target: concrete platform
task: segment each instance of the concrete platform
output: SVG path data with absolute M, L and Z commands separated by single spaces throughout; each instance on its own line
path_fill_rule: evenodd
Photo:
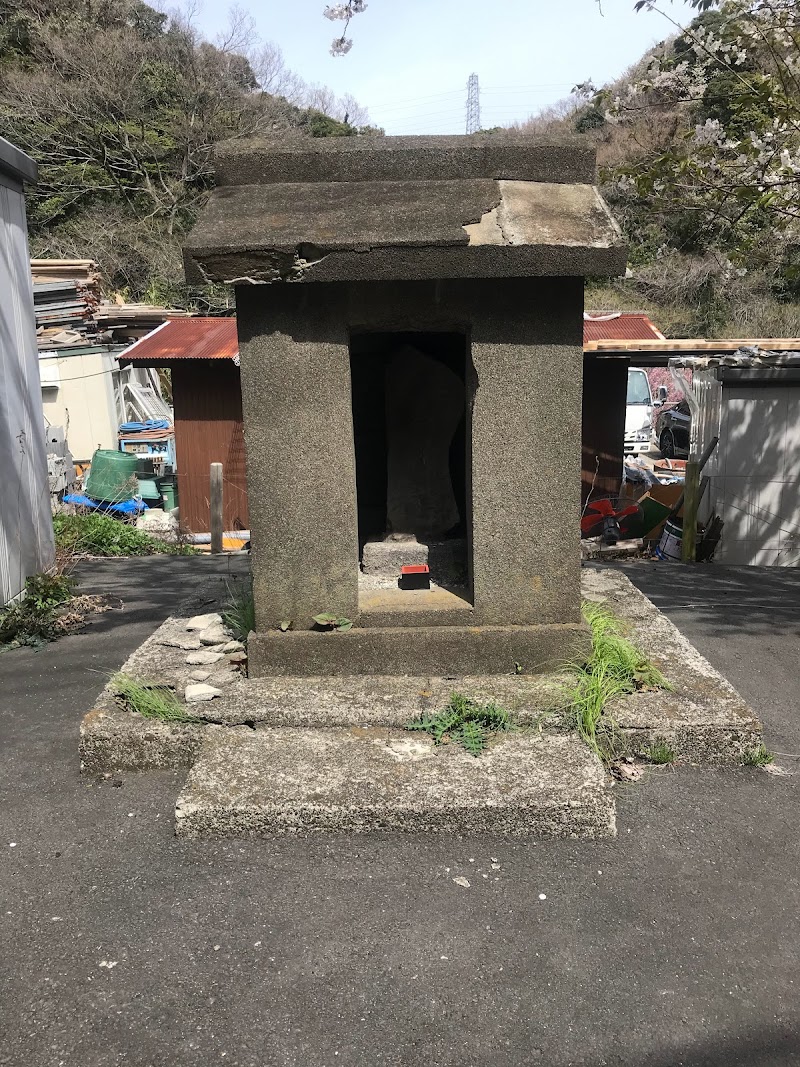
M 87 773 L 192 766 L 207 732 L 245 725 L 260 731 L 271 728 L 375 726 L 398 727 L 414 716 L 443 708 L 453 690 L 482 701 L 494 701 L 511 712 L 518 725 L 536 724 L 541 729 L 558 728 L 565 699 L 563 676 L 551 673 L 527 675 L 479 675 L 471 663 L 469 672 L 444 671 L 438 674 L 376 675 L 308 675 L 244 678 L 225 686 L 221 697 L 188 709 L 203 725 L 166 724 L 144 719 L 120 707 L 107 689 L 81 723 L 80 749 L 82 768 Z M 698 763 L 739 764 L 744 752 L 761 744 L 761 724 L 746 702 L 657 608 L 619 569 L 591 566 L 583 568 L 583 596 L 606 604 L 629 628 L 631 637 L 660 668 L 673 686 L 672 691 L 640 692 L 619 701 L 609 710 L 635 753 L 644 754 L 654 741 L 666 740 L 679 758 Z M 171 643 L 185 636 L 185 620 L 170 618 L 130 656 L 122 669 L 144 680 L 161 680 L 181 691 L 187 678 L 186 653 Z M 312 635 L 322 641 L 340 642 L 349 635 Z
M 504 735 L 477 759 L 452 743 L 435 747 L 428 738 L 387 729 L 286 730 L 253 731 L 241 728 L 218 732 L 205 743 L 176 805 L 175 825 L 177 837 L 217 837 L 308 830 L 364 832 L 380 830 L 462 832 L 485 832 L 567 838 L 606 838 L 616 834 L 613 786 L 599 760 L 575 737 L 542 735 L 533 730 Z
M 743 753 L 762 743 L 762 724 L 743 698 L 651 601 L 620 570 L 591 565 L 582 571 L 582 591 L 585 598 L 602 604 L 627 625 L 629 638 L 664 675 L 673 687 L 670 691 L 639 692 L 616 702 L 608 709 L 635 754 L 644 754 L 657 739 L 667 741 L 678 758 L 705 763 L 740 763 Z M 663 579 L 668 582 L 670 569 L 667 564 Z

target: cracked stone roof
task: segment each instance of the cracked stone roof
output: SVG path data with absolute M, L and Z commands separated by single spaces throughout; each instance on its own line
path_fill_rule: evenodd
M 571 141 L 544 143 L 528 139 L 495 139 L 484 137 L 318 139 L 276 146 L 261 142 L 232 142 L 218 150 L 217 169 L 220 180 L 184 249 L 188 279 L 242 284 L 287 281 L 404 280 L 443 278 L 544 275 L 612 275 L 624 272 L 627 252 L 611 214 L 591 181 L 594 173 L 594 151 Z

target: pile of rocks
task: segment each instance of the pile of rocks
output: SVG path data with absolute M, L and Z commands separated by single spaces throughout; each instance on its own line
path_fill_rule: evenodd
M 247 654 L 243 642 L 234 639 L 226 632 L 221 615 L 216 612 L 191 617 L 185 624 L 186 636 L 179 639 L 179 647 L 188 652 L 185 661 L 191 669 L 184 692 L 186 703 L 195 703 L 210 700 L 222 694 L 222 687 L 238 679 L 246 666 Z

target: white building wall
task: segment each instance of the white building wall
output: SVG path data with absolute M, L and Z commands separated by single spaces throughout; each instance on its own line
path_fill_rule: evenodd
M 63 427 L 69 448 L 76 462 L 89 462 L 96 448 L 114 449 L 118 447 L 118 414 L 116 409 L 113 386 L 113 374 L 118 367 L 114 355 L 105 352 L 76 355 L 61 355 L 55 352 L 42 353 L 40 359 L 44 416 L 48 424 Z
M 19 181 L 10 176 L 0 162 L 0 473 L 2 477 L 0 496 L 0 606 L 23 590 L 27 577 L 50 566 L 54 557 L 54 549 L 32 292 L 23 189 Z M 10 145 L 0 139 L 0 148 L 14 152 Z
M 735 565 L 800 566 L 800 383 L 754 385 L 745 383 L 725 382 L 722 391 L 720 447 L 711 482 L 713 507 L 723 520 L 722 539 L 715 555 L 716 562 Z

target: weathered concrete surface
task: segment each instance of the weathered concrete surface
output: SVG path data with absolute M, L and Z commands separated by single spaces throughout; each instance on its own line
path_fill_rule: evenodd
M 306 307 L 282 307 L 273 288 L 249 291 L 263 295 L 239 321 L 243 402 L 249 499 L 259 504 L 251 509 L 253 588 L 257 628 L 266 630 L 288 620 L 296 627 L 310 628 L 315 614 L 328 611 L 352 619 L 358 612 L 358 540 L 355 472 L 347 321 L 336 304 L 336 294 L 328 291 Z
M 434 585 L 429 589 L 405 590 L 398 587 L 396 583 L 371 585 L 369 579 L 362 577 L 359 582 L 359 613 L 355 621 L 359 627 L 452 626 L 471 626 L 474 622 L 474 608 L 466 599 L 467 590 L 462 588 L 444 588 Z
M 555 138 L 509 137 L 498 138 L 494 135 L 322 138 L 311 141 L 306 137 L 299 137 L 292 143 L 290 131 L 281 131 L 280 139 L 235 139 L 216 144 L 214 154 L 217 185 L 234 185 L 401 180 L 444 181 L 480 178 L 509 179 L 532 182 L 569 182 L 591 184 L 595 178 L 595 149 L 576 137 Z
M 678 756 L 695 762 L 740 763 L 744 752 L 758 746 L 762 740 L 761 722 L 735 689 L 697 650 L 687 639 L 621 571 L 590 565 L 583 569 L 582 594 L 588 599 L 600 602 L 628 625 L 630 640 L 660 669 L 672 686 L 672 691 L 639 692 L 612 705 L 609 710 L 635 752 L 644 753 L 655 740 L 666 740 Z
M 436 748 L 428 737 L 375 728 L 352 728 L 348 730 L 315 730 L 225 731 L 207 741 L 175 806 L 175 826 L 178 837 L 229 836 L 302 830 L 488 832 L 548 837 L 608 838 L 616 833 L 612 786 L 601 764 L 583 744 L 570 737 L 547 737 L 534 732 L 503 735 L 478 759 L 457 746 L 447 743 Z
M 354 628 L 347 632 L 292 631 L 285 633 L 278 630 L 262 631 L 251 634 L 248 642 L 249 676 L 277 675 L 290 676 L 372 674 L 405 675 L 427 673 L 442 675 L 473 673 L 488 674 L 513 674 L 518 664 L 520 673 L 531 674 L 557 669 L 566 662 L 588 656 L 590 645 L 589 629 L 580 624 L 536 626 L 427 626 L 384 628 L 380 627 Z
M 411 181 L 272 184 L 265 195 L 264 185 L 221 186 L 215 189 L 183 248 L 189 277 L 233 284 L 436 278 L 617 274 L 624 272 L 627 254 L 620 232 L 594 186 L 551 183 L 509 182 L 478 179 L 451 181 Z
M 227 690 L 209 706 L 192 708 L 192 714 L 218 724 L 231 725 L 249 724 L 254 727 L 300 727 L 401 726 L 424 713 L 433 713 L 444 709 L 453 691 L 481 702 L 494 702 L 511 712 L 517 725 L 546 726 L 563 703 L 565 677 L 555 674 L 525 676 L 498 676 L 420 677 L 375 676 L 264 678 L 242 680 Z
M 208 726 L 185 723 L 169 723 L 144 718 L 121 707 L 112 700 L 101 697 L 94 708 L 85 715 L 81 721 L 79 746 L 81 771 L 89 776 L 116 771 L 144 771 L 165 768 L 189 767 L 194 763 L 204 739 L 208 736 Z
M 460 584 L 464 582 L 467 570 L 467 546 L 463 537 L 439 541 L 406 541 L 400 542 L 388 540 L 368 541 L 364 544 L 361 557 L 363 574 L 372 577 L 388 577 L 398 579 L 402 565 L 413 565 L 428 564 L 434 581 Z
M 437 331 L 470 328 L 471 348 L 466 387 L 470 409 L 471 525 L 475 625 L 507 625 L 579 622 L 579 498 L 583 289 L 579 278 L 535 283 L 528 279 L 291 287 L 241 287 L 237 290 L 250 497 L 263 502 L 252 514 L 254 588 L 259 631 L 291 619 L 296 629 L 311 629 L 313 615 L 326 610 L 354 620 L 358 611 L 358 549 L 354 448 L 350 402 L 349 329 Z M 498 467 L 498 434 L 502 429 L 502 464 Z M 555 438 L 547 427 L 560 427 Z

